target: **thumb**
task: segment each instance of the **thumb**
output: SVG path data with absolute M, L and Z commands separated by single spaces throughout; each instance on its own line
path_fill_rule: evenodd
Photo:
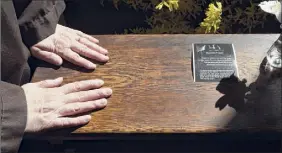
M 54 79 L 50 80 L 52 79 L 48 80 L 45 80 L 35 83 L 36 84 L 40 87 L 45 88 L 52 88 L 57 87 L 61 85 L 63 81 L 63 77 L 59 77 L 59 78 Z
M 33 56 L 37 58 L 52 64 L 57 65 L 57 66 L 62 65 L 63 61 L 63 59 L 58 55 L 52 52 L 46 51 L 34 46 L 34 47 L 31 48 L 31 52 Z

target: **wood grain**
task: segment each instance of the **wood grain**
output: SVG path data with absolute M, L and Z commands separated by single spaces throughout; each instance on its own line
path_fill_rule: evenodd
M 81 80 L 101 78 L 106 82 L 105 86 L 113 89 L 113 95 L 109 100 L 108 106 L 103 110 L 93 113 L 93 117 L 91 122 L 85 126 L 78 129 L 73 133 L 170 133 L 205 132 L 215 132 L 221 130 L 270 130 L 281 131 L 281 78 L 276 79 L 269 83 L 266 90 L 262 91 L 259 98 L 244 111 L 235 112 L 236 110 L 228 106 L 221 110 L 215 107 L 216 102 L 224 95 L 216 90 L 218 83 L 197 83 L 193 82 L 191 63 L 191 43 L 234 43 L 237 57 L 240 79 L 246 78 L 249 84 L 255 81 L 259 75 L 259 67 L 272 43 L 278 38 L 278 34 L 273 34 L 265 35 L 257 34 L 255 35 L 112 35 L 94 36 L 100 40 L 100 44 L 109 50 L 110 61 L 103 65 L 99 65 L 97 69 L 93 72 L 83 72 L 83 69 L 75 67 L 74 65 L 66 64 L 58 69 L 43 67 L 37 68 L 32 81 L 36 81 L 53 78 L 61 76 L 65 78 L 64 83 L 72 82 Z

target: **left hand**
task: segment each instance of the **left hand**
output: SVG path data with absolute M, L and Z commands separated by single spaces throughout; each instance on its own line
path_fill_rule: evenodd
M 93 59 L 100 62 L 106 62 L 110 59 L 107 55 L 108 51 L 96 44 L 100 41 L 88 35 L 83 33 L 83 32 L 66 27 L 58 24 L 55 33 L 51 35 L 45 39 L 31 47 L 31 54 L 35 57 L 55 65 L 61 65 L 64 59 L 76 65 L 84 67 L 88 69 L 95 69 L 96 65 L 85 58 Z

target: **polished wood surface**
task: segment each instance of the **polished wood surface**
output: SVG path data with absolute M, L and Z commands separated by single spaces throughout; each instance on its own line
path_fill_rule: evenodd
M 248 100 L 241 110 L 233 106 L 241 100 L 247 98 L 242 96 L 242 90 L 244 96 L 244 83 L 242 89 L 232 90 L 231 98 L 217 91 L 218 83 L 207 83 L 193 82 L 191 59 L 192 43 L 233 43 L 235 47 L 240 79 L 246 78 L 247 82 L 247 86 L 252 83 L 263 77 L 259 70 L 261 64 L 268 50 L 274 41 L 278 38 L 278 34 L 272 34 L 266 35 L 256 34 L 254 35 L 114 35 L 94 36 L 100 40 L 100 44 L 109 50 L 110 61 L 108 63 L 99 65 L 95 71 L 89 72 L 68 63 L 57 69 L 46 67 L 41 67 L 37 68 L 33 78 L 32 82 L 63 76 L 65 83 L 88 79 L 94 79 L 99 78 L 105 80 L 105 86 L 113 88 L 113 96 L 109 98 L 108 106 L 103 110 L 93 113 L 92 121 L 88 124 L 74 131 L 74 133 L 181 133 L 214 132 L 222 130 L 269 130 L 282 131 L 281 116 L 281 78 L 276 78 L 269 81 L 265 89 L 257 92 L 255 100 Z M 242 83 L 238 83 L 233 86 L 242 87 Z M 221 110 L 215 107 L 222 107 Z

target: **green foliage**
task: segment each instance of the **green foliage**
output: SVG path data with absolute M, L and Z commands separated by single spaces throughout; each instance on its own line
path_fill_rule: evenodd
M 124 33 L 145 34 L 149 34 L 153 33 L 158 34 L 166 33 L 170 34 L 183 33 L 191 34 L 198 33 L 245 33 L 252 32 L 253 29 L 259 27 L 263 27 L 266 19 L 269 14 L 266 13 L 261 10 L 258 5 L 262 0 L 250 0 L 246 1 L 242 0 L 217 0 L 217 3 L 213 0 L 113 0 L 113 3 L 118 10 L 119 5 L 123 3 L 136 10 L 140 10 L 146 12 L 152 12 L 147 17 L 146 22 L 151 28 L 146 28 L 138 27 L 131 29 L 126 29 Z M 223 5 L 221 9 L 219 5 Z M 202 17 L 206 14 L 206 18 Z

